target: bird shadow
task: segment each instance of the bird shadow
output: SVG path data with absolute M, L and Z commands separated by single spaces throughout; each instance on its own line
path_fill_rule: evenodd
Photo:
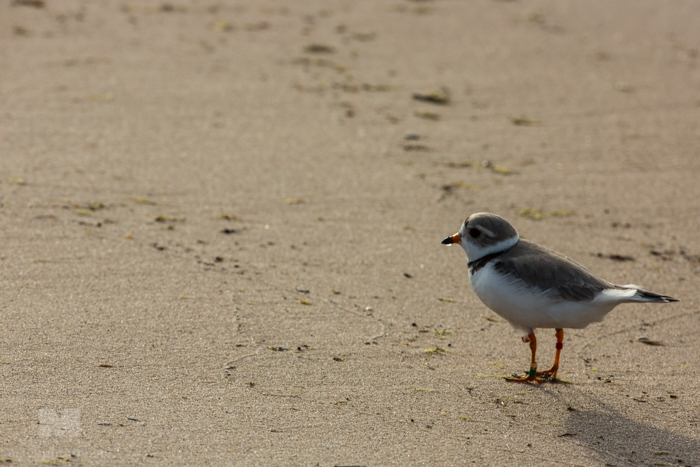
M 653 426 L 653 422 L 645 423 L 630 419 L 610 405 L 591 395 L 576 391 L 574 398 L 587 399 L 589 408 L 576 408 L 569 406 L 568 416 L 562 421 L 565 432 L 560 436 L 574 440 L 591 451 L 604 465 L 670 465 L 695 466 L 700 465 L 700 436 L 693 437 L 674 431 L 661 427 Z M 546 391 L 557 398 L 562 396 Z M 697 434 L 696 428 L 692 431 Z

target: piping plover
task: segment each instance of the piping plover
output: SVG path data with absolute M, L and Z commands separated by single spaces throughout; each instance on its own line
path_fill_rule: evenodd
M 459 244 L 467 253 L 469 281 L 474 291 L 484 304 L 506 320 L 514 327 L 523 332 L 522 340 L 531 346 L 531 368 L 524 377 L 514 377 L 507 380 L 518 382 L 541 382 L 555 379 L 558 370 L 560 353 L 563 346 L 564 328 L 582 329 L 593 322 L 602 321 L 608 312 L 621 303 L 644 302 L 665 303 L 679 301 L 671 297 L 646 291 L 635 285 L 615 285 L 591 273 L 582 266 L 566 257 L 529 241 L 520 239 L 514 227 L 502 217 L 489 213 L 475 213 L 466 219 L 457 233 L 444 239 L 443 244 Z M 557 341 L 555 359 L 552 369 L 537 372 L 535 328 L 555 328 Z

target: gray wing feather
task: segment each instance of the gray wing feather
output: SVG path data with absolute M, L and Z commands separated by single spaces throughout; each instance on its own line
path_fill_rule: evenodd
M 494 262 L 495 269 L 501 273 L 517 277 L 529 285 L 547 293 L 550 297 L 573 301 L 591 301 L 602 290 L 616 286 L 592 274 L 579 264 L 559 254 L 528 241 L 520 240 L 515 248 L 513 248 Z M 554 288 L 551 284 L 557 284 Z

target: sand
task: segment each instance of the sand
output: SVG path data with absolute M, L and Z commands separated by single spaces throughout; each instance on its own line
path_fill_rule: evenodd
M 78 465 L 699 465 L 700 193 L 700 5 L 696 1 L 461 1 L 355 0 L 188 2 L 3 1 L 0 8 L 0 458 L 18 465 L 67 462 Z M 464 252 L 440 244 L 470 213 L 492 211 L 510 219 L 523 237 L 562 252 L 614 283 L 635 283 L 682 300 L 678 303 L 625 305 L 586 329 L 567 331 L 559 376 L 567 382 L 530 385 L 508 383 L 501 377 L 528 368 L 529 350 L 514 330 L 480 302 L 469 287 Z M 548 367 L 554 356 L 554 332 L 539 329 L 539 365 Z M 663 345 L 644 345 L 640 336 Z

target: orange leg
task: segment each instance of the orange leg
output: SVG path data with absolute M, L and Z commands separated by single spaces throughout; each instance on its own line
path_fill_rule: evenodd
M 545 371 L 537 372 L 536 375 L 542 375 L 549 380 L 555 380 L 557 371 L 559 366 L 559 360 L 561 351 L 563 347 L 564 332 L 563 329 L 556 329 L 556 336 L 557 340 L 555 358 L 554 363 L 551 369 Z
M 524 336 L 522 341 L 530 343 L 531 355 L 531 362 L 530 369 L 526 376 L 522 377 L 514 377 L 506 378 L 507 381 L 514 382 L 544 382 L 548 380 L 546 379 L 537 377 L 537 372 L 536 351 L 537 347 L 536 342 L 536 337 L 534 333 L 529 333 L 526 339 Z

